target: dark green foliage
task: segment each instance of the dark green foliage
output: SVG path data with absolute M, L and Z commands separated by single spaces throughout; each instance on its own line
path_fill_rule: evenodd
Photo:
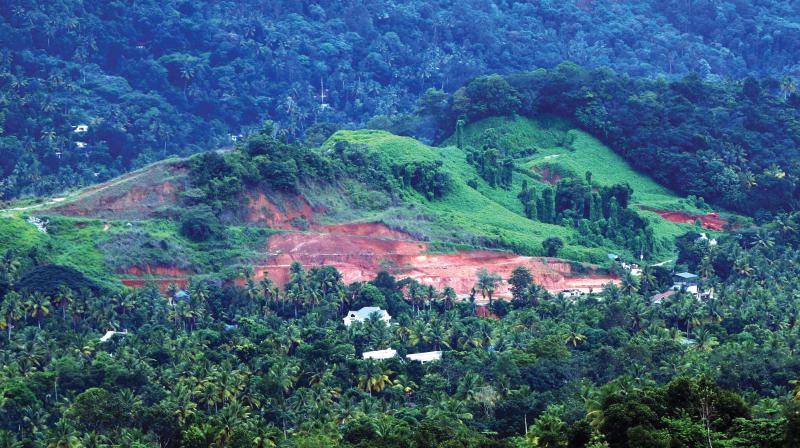
M 39 292 L 49 296 L 55 295 L 58 291 L 59 287 L 64 286 L 75 291 L 86 289 L 97 292 L 101 290 L 99 286 L 90 280 L 83 274 L 72 267 L 49 264 L 39 266 L 36 266 L 22 273 L 14 287 L 19 291 L 26 291 L 30 293 Z
M 676 80 L 630 78 L 605 69 L 586 70 L 574 64 L 564 63 L 551 70 L 541 70 L 505 77 L 514 93 L 524 100 L 515 111 L 530 116 L 554 114 L 573 120 L 623 156 L 636 168 L 648 174 L 661 183 L 685 195 L 700 196 L 711 202 L 751 215 L 796 210 L 800 201 L 800 172 L 793 160 L 798 158 L 797 146 L 800 141 L 800 111 L 789 102 L 789 92 L 797 86 L 789 77 L 782 82 L 769 78 L 758 81 L 749 78 L 742 83 L 699 78 L 695 73 Z M 450 128 L 463 110 L 491 110 L 484 102 L 486 98 L 476 98 L 473 106 L 460 91 L 453 94 Z M 629 195 L 620 190 L 611 192 L 622 208 L 626 208 Z M 508 100 L 497 98 L 497 109 L 508 109 Z
M 560 249 L 564 247 L 564 242 L 558 237 L 549 237 L 542 242 L 543 247 L 545 256 L 551 257 L 555 257 Z
M 79 427 L 87 431 L 98 431 L 107 430 L 124 424 L 123 406 L 115 395 L 102 388 L 90 388 L 75 397 L 75 401 L 68 411 Z
M 489 116 L 506 115 L 515 113 L 521 105 L 519 95 L 504 78 L 498 75 L 476 77 L 453 94 L 453 113 L 457 116 L 463 116 L 472 121 Z
M 539 214 L 539 218 L 542 222 L 551 223 L 556 223 L 556 214 L 555 195 L 552 188 L 548 187 L 545 187 L 542 193 L 541 204 L 538 208 Z
M 712 265 L 702 276 L 701 284 L 715 288 L 716 298 L 699 300 L 687 294 L 676 294 L 655 305 L 643 289 L 609 286 L 595 294 L 564 300 L 540 288 L 529 268 L 517 266 L 507 280 L 514 298 L 511 303 L 489 295 L 500 290 L 502 280 L 489 271 L 480 271 L 475 284 L 492 300 L 488 310 L 501 319 L 475 317 L 476 305 L 408 278 L 399 280 L 384 272 L 370 282 L 345 285 L 336 268 L 291 265 L 286 285 L 255 279 L 245 270 L 242 288 L 214 279 L 191 279 L 186 300 L 170 300 L 154 287 L 98 293 L 62 290 L 52 299 L 24 291 L 0 296 L 0 326 L 12 322 L 14 330 L 0 340 L 0 355 L 29 373 L 8 369 L 0 386 L 0 438 L 8 431 L 22 439 L 32 432 L 33 416 L 45 413 L 53 418 L 35 422 L 42 432 L 88 434 L 120 440 L 135 436 L 171 442 L 167 446 L 203 446 L 224 436 L 228 446 L 258 446 L 254 440 L 267 440 L 279 446 L 419 447 L 423 446 L 518 447 L 525 432 L 541 446 L 584 447 L 604 441 L 614 448 L 664 447 L 725 446 L 794 447 L 796 440 L 797 405 L 788 399 L 799 369 L 791 348 L 797 344 L 795 314 L 799 258 L 796 215 L 774 220 L 756 232 L 746 229 L 701 248 L 701 259 L 714 259 L 730 253 L 736 264 L 723 282 Z M 391 312 L 393 325 L 372 319 L 345 329 L 340 322 L 346 310 L 378 305 Z M 671 270 L 661 267 L 647 267 L 639 283 L 656 292 L 671 284 Z M 423 365 L 401 359 L 404 354 L 442 349 L 444 359 Z M 361 352 L 388 347 L 398 349 L 398 358 L 381 361 L 361 360 Z M 111 324 L 130 330 L 103 343 L 94 342 Z M 313 419 L 345 422 L 328 427 L 306 426 Z M 9 254 L 6 258 L 27 265 L 29 256 Z M 52 310 L 47 315 L 33 313 L 41 304 Z M 14 303 L 23 303 L 24 314 L 13 314 Z
M 517 196 L 523 206 L 523 210 L 526 217 L 530 219 L 539 219 L 538 206 L 538 200 L 535 188 L 528 186 L 527 180 L 524 180 L 520 191 Z
M 221 231 L 219 219 L 215 216 L 212 209 L 204 204 L 185 210 L 181 216 L 179 229 L 182 235 L 195 242 L 201 242 L 218 237 Z
M 404 185 L 409 186 L 421 193 L 429 200 L 441 197 L 447 192 L 450 187 L 451 181 L 449 174 L 442 169 L 442 162 L 438 160 L 436 161 L 427 161 L 411 163 L 404 165 L 393 165 L 393 171 L 396 177 L 399 178 Z

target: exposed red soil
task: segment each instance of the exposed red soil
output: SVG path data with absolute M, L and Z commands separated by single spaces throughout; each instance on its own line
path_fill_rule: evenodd
M 121 273 L 127 277 L 120 280 L 126 286 L 137 288 L 141 288 L 150 283 L 155 283 L 163 293 L 166 290 L 173 284 L 180 288 L 184 288 L 188 285 L 189 277 L 194 273 L 190 270 L 181 268 L 166 266 L 155 266 L 147 265 L 143 267 L 134 266 L 126 269 Z
M 298 219 L 304 220 L 307 222 L 311 221 L 315 213 L 315 211 L 305 199 L 301 196 L 296 195 L 281 197 L 279 202 L 285 205 L 279 208 L 274 201 L 269 198 L 262 192 L 256 192 L 247 194 L 248 206 L 247 222 L 259 223 L 272 228 L 285 229 L 289 229 L 296 228 Z
M 178 201 L 178 193 L 183 189 L 183 185 L 172 180 L 153 181 L 160 173 L 179 176 L 188 172 L 188 166 L 182 162 L 156 166 L 146 171 L 132 172 L 108 182 L 95 185 L 83 190 L 77 198 L 71 202 L 54 207 L 51 211 L 70 216 L 88 216 L 113 219 L 138 219 L 152 217 L 165 207 L 175 205 Z M 127 182 L 132 183 L 124 188 L 113 188 Z
M 428 244 L 412 240 L 409 236 L 378 223 L 328 226 L 330 230 L 339 231 L 354 229 L 353 233 L 337 233 L 319 232 L 278 234 L 271 236 L 268 245 L 268 258 L 266 264 L 254 267 L 257 279 L 267 275 L 280 286 L 288 282 L 288 268 L 292 262 L 298 261 L 307 267 L 330 265 L 335 267 L 341 272 L 345 283 L 372 280 L 379 271 L 387 271 L 399 277 L 410 277 L 422 283 L 435 286 L 438 290 L 450 285 L 461 296 L 468 294 L 474 285 L 476 273 L 480 268 L 485 268 L 508 278 L 515 267 L 523 265 L 530 269 L 537 283 L 552 291 L 568 289 L 600 289 L 602 285 L 617 279 L 607 276 L 578 274 L 573 272 L 570 263 L 557 259 L 520 256 L 508 253 L 484 250 L 459 251 L 448 254 L 427 254 Z M 510 297 L 509 286 L 504 283 L 495 292 L 496 297 Z
M 718 213 L 714 212 L 703 214 L 693 214 L 685 212 L 662 210 L 642 206 L 639 208 L 657 213 L 660 216 L 668 221 L 677 223 L 694 224 L 699 219 L 703 228 L 718 231 L 724 230 L 724 226 L 729 223 L 727 220 L 720 218 Z
M 120 194 L 104 196 L 90 203 L 78 201 L 58 207 L 54 210 L 62 214 L 73 216 L 91 216 L 111 218 L 134 216 L 150 216 L 152 211 L 159 206 L 165 204 L 174 204 L 177 200 L 178 189 L 172 182 L 168 181 L 160 184 L 141 186 L 133 186 Z
M 489 318 L 491 319 L 500 320 L 500 317 L 495 314 L 489 310 L 487 306 L 482 305 L 475 308 L 475 315 L 478 317 Z
M 540 173 L 544 182 L 553 185 L 557 184 L 561 178 L 560 174 L 550 167 L 546 165 L 539 170 Z

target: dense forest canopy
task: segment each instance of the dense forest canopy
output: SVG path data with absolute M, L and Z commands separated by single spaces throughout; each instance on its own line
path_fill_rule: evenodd
M 333 1 L 316 4 L 291 0 L 194 2 L 185 0 L 108 2 L 10 0 L 0 4 L 0 90 L 0 146 L 3 150 L 0 191 L 6 196 L 57 192 L 76 185 L 104 179 L 171 154 L 185 154 L 231 143 L 229 134 L 237 136 L 269 117 L 279 122 L 281 133 L 300 139 L 316 122 L 336 122 L 340 126 L 362 125 L 377 116 L 376 126 L 413 111 L 418 97 L 431 86 L 451 92 L 471 77 L 489 73 L 511 73 L 541 67 L 551 68 L 568 59 L 589 68 L 607 66 L 635 77 L 681 76 L 693 71 L 706 79 L 797 76 L 800 29 L 796 26 L 800 5 L 795 1 L 668 1 L 606 2 L 587 0 L 563 2 L 522 2 L 473 0 L 458 2 Z M 426 134 L 424 124 L 413 123 L 399 127 Z M 86 133 L 71 132 L 80 124 L 89 125 Z

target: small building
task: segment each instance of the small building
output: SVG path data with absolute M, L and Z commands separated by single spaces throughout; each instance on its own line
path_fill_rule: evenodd
M 382 350 L 362 352 L 362 359 L 367 359 L 380 360 L 393 358 L 397 355 L 397 351 L 393 349 L 386 349 Z
M 378 307 L 364 307 L 356 311 L 349 311 L 343 319 L 345 326 L 350 326 L 354 321 L 363 322 L 373 315 L 376 315 L 378 319 L 387 323 L 392 319 L 388 312 Z
M 686 272 L 682 272 L 674 275 L 673 281 L 674 281 L 673 289 L 678 290 L 684 290 L 690 293 L 695 294 L 699 294 L 698 281 L 698 276 L 695 274 Z
M 84 133 L 88 131 L 88 125 L 84 124 L 80 124 L 78 125 L 73 127 L 73 132 L 76 133 Z
M 584 293 L 584 292 L 579 289 L 566 289 L 559 292 L 565 299 L 572 299 L 577 298 L 585 294 Z
M 107 341 L 111 339 L 113 336 L 118 335 L 126 335 L 128 334 L 127 330 L 125 330 L 121 332 L 110 330 L 109 330 L 101 337 L 99 341 L 102 343 Z
M 714 238 L 709 239 L 708 235 L 707 234 L 703 232 L 698 239 L 699 240 L 706 240 L 710 246 L 716 246 L 719 242 Z
M 189 303 L 190 299 L 190 294 L 185 290 L 181 289 L 177 291 L 176 291 L 173 296 L 173 303 L 183 302 L 185 303 Z
M 78 149 L 84 149 L 86 148 L 88 144 L 85 142 L 80 141 L 76 141 L 75 144 Z
M 433 351 L 429 352 L 425 352 L 405 355 L 407 359 L 414 361 L 418 361 L 424 364 L 425 363 L 434 361 L 441 360 L 442 356 L 442 351 Z
M 656 305 L 660 305 L 664 299 L 665 299 L 672 296 L 678 292 L 674 289 L 670 289 L 666 291 L 655 295 L 651 297 L 651 302 Z

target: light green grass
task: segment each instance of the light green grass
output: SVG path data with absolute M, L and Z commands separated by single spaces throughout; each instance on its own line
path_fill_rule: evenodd
M 552 236 L 561 237 L 567 244 L 559 255 L 565 258 L 583 261 L 602 262 L 608 250 L 623 251 L 618 247 L 590 248 L 569 243 L 576 233 L 572 228 L 538 222 L 525 218 L 522 214 L 522 206 L 516 197 L 526 176 L 515 172 L 511 189 L 493 188 L 480 178 L 474 168 L 467 163 L 465 153 L 456 147 L 432 148 L 412 138 L 395 136 L 384 131 L 365 131 L 340 131 L 333 135 L 324 148 L 339 140 L 363 144 L 380 154 L 384 161 L 388 164 L 427 160 L 440 160 L 452 179 L 451 189 L 444 197 L 430 201 L 413 191 L 407 191 L 404 207 L 414 209 L 414 214 L 429 218 L 415 223 L 413 219 L 403 220 L 403 214 L 394 209 L 371 214 L 370 218 L 383 220 L 398 227 L 410 226 L 435 241 L 441 239 L 447 242 L 510 249 L 516 252 L 529 255 L 542 255 L 542 240 Z M 477 189 L 467 186 L 467 180 L 476 179 L 478 184 Z
M 540 191 L 546 186 L 538 174 L 546 167 L 562 174 L 584 178 L 586 171 L 592 171 L 592 184 L 596 187 L 610 186 L 619 183 L 628 183 L 634 191 L 631 203 L 634 207 L 643 206 L 659 209 L 703 213 L 709 210 L 699 210 L 689 201 L 657 183 L 648 176 L 635 170 L 620 156 L 592 136 L 575 128 L 568 121 L 553 117 L 533 118 L 518 117 L 491 117 L 466 126 L 464 134 L 466 144 L 478 146 L 484 130 L 495 128 L 501 136 L 501 143 L 513 151 L 531 148 L 537 149 L 534 155 L 516 160 L 517 166 L 531 172 L 539 181 L 528 181 Z M 700 230 L 695 225 L 670 223 L 653 212 L 639 209 L 640 214 L 650 220 L 658 237 L 671 239 L 690 230 Z M 445 144 L 455 143 L 452 136 Z M 519 190 L 515 184 L 514 191 Z

